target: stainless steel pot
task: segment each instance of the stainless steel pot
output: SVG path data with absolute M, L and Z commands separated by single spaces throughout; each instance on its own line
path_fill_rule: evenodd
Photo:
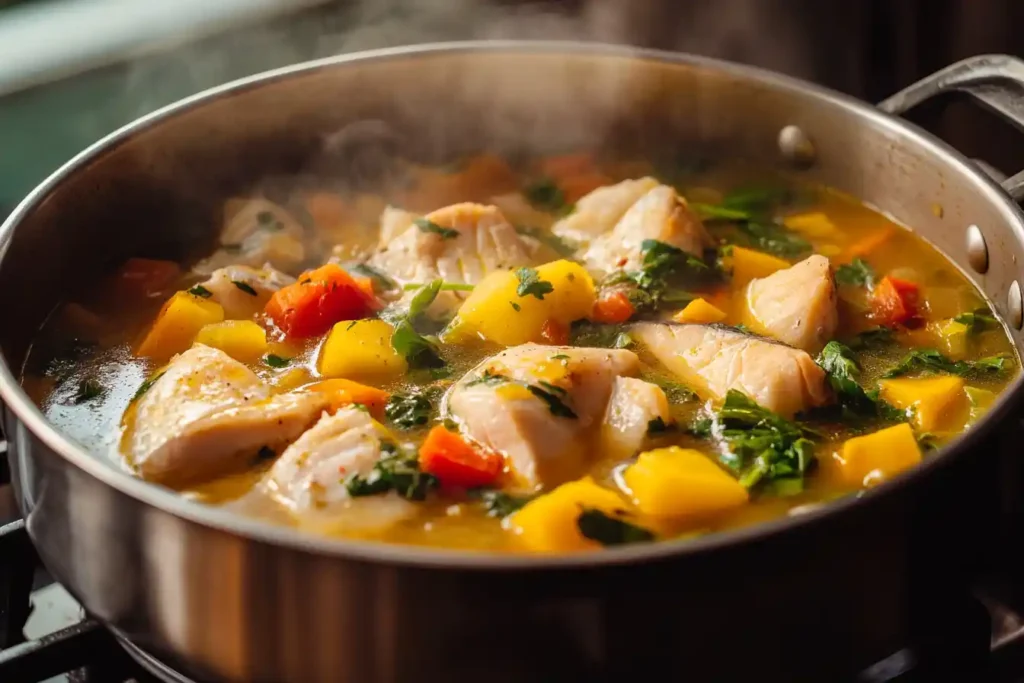
M 1014 458 L 1003 457 L 1017 432 L 1006 427 L 1023 394 L 1019 377 L 977 428 L 919 468 L 854 499 L 770 523 L 692 541 L 625 548 L 574 557 L 515 557 L 395 547 L 312 537 L 198 505 L 136 479 L 88 453 L 50 426 L 15 381 L 35 330 L 56 303 L 131 254 L 189 259 L 211 243 L 219 201 L 265 176 L 323 167 L 324 141 L 356 122 L 382 121 L 419 155 L 439 159 L 480 146 L 515 153 L 584 145 L 650 154 L 676 149 L 780 165 L 858 196 L 917 229 L 944 252 L 985 292 L 1021 350 L 1024 218 L 1013 201 L 1024 185 L 1019 175 L 1000 186 L 954 150 L 893 116 L 946 89 L 969 92 L 1021 126 L 1024 118 L 1010 86 L 1024 86 L 1024 63 L 1008 57 L 980 57 L 951 66 L 875 107 L 773 73 L 689 56 L 583 44 L 488 43 L 439 45 L 359 54 L 300 65 L 219 87 L 143 118 L 83 152 L 36 189 L 16 210 L 0 231 L 0 308 L 2 314 L 0 386 L 11 468 L 29 532 L 50 572 L 94 615 L 110 625 L 135 655 L 156 666 L 149 654 L 191 677 L 243 681 L 416 681 L 583 679 L 642 675 L 653 667 L 673 680 L 835 680 L 909 642 L 925 648 L 945 622 L 964 615 L 951 588 L 988 566 L 998 534 Z M 938 654 L 933 664 L 948 673 L 958 665 Z

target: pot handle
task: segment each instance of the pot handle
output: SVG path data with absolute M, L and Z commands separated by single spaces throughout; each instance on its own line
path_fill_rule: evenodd
M 941 94 L 952 92 L 960 92 L 968 94 L 992 111 L 1024 131 L 1024 60 L 1010 56 L 997 54 L 971 57 L 950 65 L 918 81 L 879 103 L 878 108 L 891 115 L 900 115 L 920 104 Z M 1024 200 L 1024 170 L 998 182 L 1015 201 Z

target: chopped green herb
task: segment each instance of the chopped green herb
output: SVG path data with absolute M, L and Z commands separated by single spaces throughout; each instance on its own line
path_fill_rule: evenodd
M 825 372 L 841 407 L 845 410 L 857 415 L 875 416 L 890 420 L 906 420 L 906 414 L 879 398 L 877 391 L 867 392 L 857 381 L 861 370 L 853 356 L 853 352 L 846 346 L 836 341 L 830 341 L 823 349 L 816 362 Z
M 835 272 L 835 279 L 838 284 L 848 286 L 855 286 L 864 287 L 870 290 L 874 285 L 876 275 L 873 269 L 867 262 L 860 258 L 855 258 L 851 263 L 840 265 Z
M 797 193 L 788 188 L 776 187 L 747 187 L 733 190 L 723 198 L 721 206 L 725 208 L 747 212 L 748 214 L 763 215 L 782 207 L 791 204 L 798 199 Z
M 633 345 L 634 341 L 628 333 L 622 332 L 616 336 L 613 346 L 618 349 L 626 349 Z
M 624 325 L 596 323 L 585 319 L 573 322 L 570 328 L 570 343 L 574 346 L 605 348 L 613 348 L 616 341 L 621 333 L 625 332 Z
M 134 395 L 132 401 L 136 401 L 149 391 L 149 389 L 166 373 L 161 372 L 156 375 L 144 381 Z
M 935 434 L 928 432 L 917 434 L 916 439 L 921 450 L 926 452 L 936 450 L 940 447 L 937 442 L 937 437 Z
M 264 461 L 272 459 L 276 457 L 275 451 L 267 445 L 262 445 L 257 454 L 257 461 Z
M 893 329 L 886 327 L 876 327 L 861 332 L 849 340 L 848 347 L 854 350 L 861 350 L 886 346 L 893 341 Z
M 641 243 L 642 260 L 640 269 L 635 271 L 621 271 L 614 273 L 604 281 L 603 286 L 610 286 L 622 283 L 628 283 L 636 287 L 627 293 L 636 310 L 657 309 L 663 304 L 669 303 L 678 305 L 693 300 L 696 296 L 678 286 L 683 283 L 691 283 L 696 279 L 713 273 L 706 263 L 670 244 L 656 240 L 648 239 Z
M 241 281 L 231 280 L 232 284 L 237 288 L 242 291 L 252 296 L 257 296 L 258 294 L 252 286 L 247 283 Z
M 441 226 L 425 218 L 416 218 L 413 222 L 423 233 L 431 233 L 439 235 L 443 240 L 454 239 L 458 238 L 460 234 L 459 231 Z
M 543 301 L 544 296 L 554 291 L 554 288 L 551 282 L 540 279 L 538 272 L 534 268 L 522 267 L 516 270 L 516 276 L 519 281 L 516 292 L 519 297 L 533 296 Z
M 1013 361 L 1007 353 L 980 359 L 976 361 L 953 361 L 936 350 L 932 349 L 915 349 L 906 355 L 898 364 L 882 376 L 888 378 L 902 376 L 910 374 L 930 374 L 941 372 L 963 376 L 968 376 L 976 374 L 991 374 L 1001 372 L 1012 365 Z
M 746 222 L 738 225 L 739 231 L 744 234 L 747 244 L 754 248 L 780 257 L 789 259 L 801 257 L 812 251 L 810 243 L 790 232 L 780 225 L 772 223 Z
M 998 327 L 998 321 L 987 307 L 983 307 L 969 313 L 966 313 L 956 316 L 953 320 L 966 326 L 968 334 L 975 334 Z
M 563 192 L 552 179 L 542 178 L 527 185 L 523 190 L 523 194 L 534 207 L 552 213 L 561 214 L 567 213 L 572 209 L 567 203 Z
M 561 387 L 546 381 L 541 380 L 537 384 L 544 389 L 552 393 L 557 394 L 561 396 L 565 396 L 568 392 L 563 388 Z
M 647 426 L 647 435 L 653 435 L 663 433 L 669 431 L 671 428 L 664 420 L 661 416 L 658 416 L 653 419 L 648 421 Z
M 390 395 L 385 408 L 385 415 L 393 424 L 402 429 L 412 429 L 428 422 L 432 409 L 431 401 L 423 394 L 416 392 L 402 394 L 398 393 Z
M 551 360 L 568 360 L 569 356 L 565 354 L 557 354 L 550 357 Z
M 518 234 L 530 237 L 545 245 L 560 256 L 566 257 L 574 255 L 577 251 L 577 247 L 550 231 L 538 228 L 525 226 L 516 226 L 516 230 Z
M 647 377 L 646 380 L 660 387 L 664 392 L 669 403 L 672 404 L 678 404 L 698 399 L 697 394 L 684 385 L 675 381 L 658 376 L 656 377 Z
M 392 490 L 404 498 L 414 501 L 423 501 L 430 490 L 436 488 L 439 483 L 435 476 L 420 471 L 418 459 L 414 453 L 408 453 L 393 444 L 382 444 L 382 450 L 386 451 L 366 476 L 352 475 L 345 481 L 346 489 L 352 497 L 382 494 Z
M 577 520 L 577 526 L 582 536 L 605 546 L 612 546 L 652 541 L 657 537 L 649 530 L 616 517 L 611 516 L 600 510 L 581 506 L 581 512 Z
M 539 386 L 529 385 L 525 385 L 528 391 L 539 398 L 546 403 L 551 414 L 560 417 L 575 419 L 578 417 L 574 411 L 564 403 L 556 392 L 549 391 Z M 560 394 L 564 395 L 565 391 L 561 390 Z
M 496 490 L 479 490 L 472 493 L 478 496 L 486 508 L 488 516 L 502 518 L 509 516 L 523 507 L 535 497 L 525 495 L 519 496 Z
M 356 326 L 359 321 L 358 320 L 354 320 L 348 324 L 345 328 L 345 331 L 348 331 L 352 329 Z
M 93 379 L 86 379 L 80 380 L 74 399 L 74 404 L 80 404 L 102 396 L 106 391 L 103 386 Z
M 485 369 L 481 375 L 474 379 L 467 382 L 466 386 L 468 387 L 482 384 L 490 386 L 506 383 L 511 381 L 509 378 L 498 373 L 493 373 L 490 369 Z
M 399 283 L 385 273 L 365 263 L 361 263 L 349 266 L 348 270 L 353 273 L 370 279 L 376 292 L 381 293 L 395 291 L 399 289 Z
M 427 309 L 435 299 L 444 281 L 437 279 L 420 288 L 411 298 L 408 310 L 405 315 L 397 317 L 393 322 L 394 326 L 391 342 L 392 348 L 413 367 L 435 367 L 443 364 L 437 343 L 432 339 L 418 333 L 413 326 L 413 321 Z
M 511 301 L 509 302 L 511 306 L 516 312 L 520 312 L 521 311 L 521 307 L 518 303 Z
M 728 221 L 746 221 L 751 219 L 750 212 L 740 209 L 735 209 L 723 206 L 692 202 L 688 204 L 699 213 L 701 218 L 707 221 L 719 220 Z
M 733 326 L 733 329 L 741 333 L 749 335 L 753 334 L 753 332 L 746 324 L 740 323 Z
M 270 367 L 279 369 L 288 366 L 292 359 L 273 354 L 269 354 L 264 357 L 264 363 Z
M 188 293 L 194 296 L 202 298 L 209 298 L 213 296 L 213 293 L 202 285 L 197 284 L 188 290 L 187 289 Z
M 740 483 L 750 490 L 781 479 L 793 479 L 784 489 L 791 493 L 802 489 L 802 479 L 816 463 L 813 443 L 806 437 L 811 432 L 759 405 L 739 391 L 729 390 L 722 406 L 709 418 L 698 421 L 693 428 L 694 435 L 705 437 L 718 437 L 727 446 L 727 450 L 719 456 L 722 463 L 738 475 Z
M 279 230 L 284 228 L 274 215 L 274 214 L 268 211 L 260 211 L 256 216 L 258 225 L 263 229 L 268 230 Z

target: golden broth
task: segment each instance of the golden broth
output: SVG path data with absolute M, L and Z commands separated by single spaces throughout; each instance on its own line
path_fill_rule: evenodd
M 149 292 L 124 292 L 115 280 L 60 308 L 42 330 L 26 364 L 22 384 L 53 424 L 92 452 L 130 468 L 121 453 L 122 419 L 140 385 L 158 369 L 151 361 L 133 356 L 132 349 L 168 296 L 199 281 L 197 276 L 184 274 Z M 870 387 L 911 349 L 935 347 L 955 360 L 971 361 L 1006 353 L 1014 366 L 1000 373 L 971 375 L 967 384 L 998 393 L 1012 380 L 1018 365 L 1014 348 L 1000 324 L 971 335 L 964 348 L 951 348 L 936 323 L 985 306 L 983 298 L 949 261 L 917 236 L 854 200 L 828 189 L 815 189 L 800 207 L 791 209 L 783 220 L 788 226 L 794 216 L 820 215 L 816 224 L 834 226 L 835 232 L 794 224 L 792 230 L 838 266 L 858 255 L 868 261 L 879 278 L 885 273 L 915 282 L 920 289 L 920 320 L 910 328 L 897 327 L 890 344 L 858 351 L 862 386 Z M 387 201 L 423 213 L 458 201 L 481 201 L 519 191 L 525 180 L 496 158 L 484 155 L 444 170 L 414 167 L 404 183 L 377 196 L 298 192 L 293 200 L 312 223 L 313 268 L 332 252 L 345 258 L 367 254 L 377 240 L 376 218 Z M 838 455 L 846 438 L 881 426 L 812 420 L 810 424 L 823 433 L 815 448 L 818 464 L 801 493 L 787 497 L 753 495 L 748 505 L 703 519 L 641 520 L 645 527 L 664 537 L 708 532 L 754 523 L 784 515 L 806 504 L 823 502 L 858 491 L 841 476 Z M 419 502 L 416 516 L 382 531 L 358 535 L 396 543 L 509 551 L 523 550 L 519 538 L 471 496 L 450 493 Z M 252 467 L 183 491 L 183 495 L 210 505 L 220 505 L 281 524 L 298 524 L 294 517 L 256 487 L 272 462 L 255 459 Z M 649 166 L 632 162 L 585 163 L 570 156 L 540 161 L 541 170 L 564 180 L 559 184 L 569 202 L 600 185 L 652 172 Z M 495 345 L 445 346 L 448 376 L 435 378 L 428 370 L 416 370 L 395 381 L 375 384 L 392 393 L 424 388 L 435 398 L 472 367 L 501 348 Z M 271 343 L 270 352 L 294 359 L 286 368 L 273 368 L 262 362 L 250 364 L 260 377 L 283 392 L 318 379 L 316 360 L 321 338 L 298 344 Z M 690 178 L 678 188 L 692 202 L 715 205 L 733 188 L 763 178 L 731 168 Z M 878 324 L 869 317 L 866 291 L 841 286 L 838 340 L 848 340 Z M 741 291 L 730 283 L 696 290 L 726 313 L 725 325 L 744 323 Z M 968 428 L 972 407 L 962 399 L 944 415 L 929 441 L 939 446 Z M 647 447 L 674 444 L 695 448 L 714 458 L 719 447 L 682 430 L 651 437 Z M 597 453 L 589 474 L 613 489 L 624 461 Z M 505 209 L 511 222 L 528 221 L 539 229 L 547 229 L 556 217 L 534 208 Z M 689 425 L 704 408 L 703 402 L 691 400 L 672 404 L 672 413 L 679 425 Z M 665 379 L 670 376 L 639 348 L 644 378 Z M 435 420 L 420 428 L 394 432 L 401 442 L 419 444 Z M 710 228 L 716 238 L 727 241 L 736 234 L 728 225 Z M 93 345 L 77 354 L 71 347 L 74 339 L 88 339 Z

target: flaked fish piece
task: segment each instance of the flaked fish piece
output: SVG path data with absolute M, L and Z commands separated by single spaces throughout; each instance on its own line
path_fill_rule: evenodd
M 558 235 L 576 243 L 587 244 L 594 239 L 609 232 L 625 214 L 629 208 L 648 192 L 659 185 L 658 181 L 650 176 L 637 179 L 624 180 L 616 184 L 598 188 L 579 199 L 576 203 L 573 213 L 555 223 L 552 229 Z
M 791 346 L 811 352 L 819 351 L 834 335 L 838 322 L 837 293 L 833 273 L 828 259 L 820 255 L 812 255 L 800 263 L 763 278 L 752 280 L 746 290 L 747 324 L 754 331 L 774 338 Z
M 607 272 L 621 269 L 636 270 L 642 265 L 641 245 L 646 240 L 654 240 L 674 246 L 698 258 L 702 258 L 705 248 L 712 245 L 712 241 L 700 219 L 683 198 L 670 186 L 658 185 L 647 192 L 634 203 L 617 222 L 611 231 L 594 239 L 584 255 L 584 261 L 593 270 Z
M 656 360 L 704 398 L 722 401 L 729 390 L 739 390 L 764 407 L 787 417 L 802 411 L 828 403 L 831 398 L 824 372 L 805 351 L 722 327 L 692 324 L 652 323 L 637 323 L 630 328 Z
M 256 268 L 264 264 L 288 272 L 295 271 L 307 257 L 303 239 L 304 231 L 300 223 L 284 208 L 266 199 L 257 198 L 249 200 L 232 200 L 228 202 L 225 211 L 225 222 L 219 238 L 219 248 L 211 256 L 196 264 L 193 270 L 199 274 L 210 275 L 216 270 L 231 265 L 244 265 Z
M 466 434 L 483 445 L 504 455 L 514 476 L 529 488 L 554 485 L 583 475 L 592 448 L 587 439 L 602 418 L 616 377 L 639 372 L 639 359 L 629 350 L 564 347 L 526 344 L 508 349 L 482 362 L 452 387 L 444 402 L 443 412 L 459 423 Z
M 392 494 L 352 499 L 345 484 L 352 475 L 367 476 L 382 456 L 385 444 L 393 445 L 394 441 L 385 427 L 373 419 L 366 411 L 353 407 L 339 409 L 334 415 L 324 413 L 317 422 L 286 449 L 267 474 L 263 485 L 268 494 L 308 525 L 367 529 L 384 527 L 411 516 L 415 511 L 415 505 Z
M 295 278 L 275 270 L 269 263 L 260 269 L 239 265 L 228 266 L 216 270 L 200 285 L 213 295 L 209 298 L 223 306 L 226 319 L 240 320 L 249 319 L 257 313 L 263 310 L 273 293 L 286 286 L 295 282 Z
M 666 425 L 670 423 L 671 417 L 668 400 L 662 388 L 654 384 L 637 378 L 624 376 L 615 378 L 602 425 L 602 440 L 609 454 L 617 458 L 631 457 L 643 446 L 652 422 L 659 420 Z
M 403 284 L 414 283 L 424 284 L 440 277 L 449 283 L 476 284 L 486 275 L 496 270 L 506 270 L 536 264 L 536 249 L 526 243 L 496 207 L 472 203 L 460 203 L 440 209 L 424 216 L 429 223 L 427 229 L 413 223 L 370 258 L 369 263 Z M 437 316 L 454 311 L 467 294 L 463 292 L 445 291 L 440 294 L 427 313 Z M 399 217 L 388 218 L 398 222 Z
M 248 368 L 220 350 L 198 344 L 172 359 L 137 402 L 125 436 L 126 454 L 143 479 L 175 487 L 201 482 L 246 467 L 263 447 L 278 450 L 296 438 L 313 423 L 327 404 L 327 398 L 314 392 L 271 395 L 270 389 Z

